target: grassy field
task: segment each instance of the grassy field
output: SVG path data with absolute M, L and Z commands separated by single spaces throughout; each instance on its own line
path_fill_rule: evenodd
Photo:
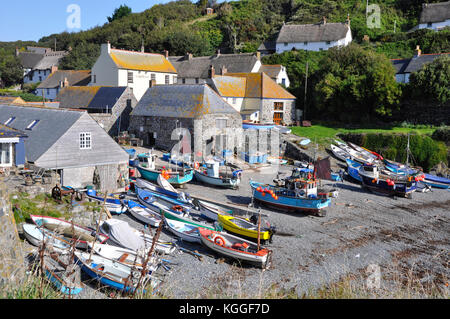
M 314 125 L 310 127 L 292 127 L 292 133 L 298 136 L 303 137 L 309 138 L 313 142 L 322 145 L 328 144 L 335 139 L 337 134 L 342 133 L 402 133 L 406 134 L 415 132 L 414 133 L 426 135 L 430 135 L 438 128 L 436 127 L 417 126 L 382 128 L 357 128 L 351 129 L 339 127 L 328 125 Z

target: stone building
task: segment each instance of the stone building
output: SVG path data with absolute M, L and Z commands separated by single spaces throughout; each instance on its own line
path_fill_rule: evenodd
M 59 107 L 67 109 L 78 109 L 85 110 L 90 114 L 93 119 L 97 121 L 102 128 L 112 136 L 118 136 L 119 132 L 128 130 L 130 114 L 133 109 L 137 104 L 137 100 L 130 87 L 111 87 L 89 86 L 83 86 L 81 87 L 68 87 L 63 89 L 59 94 L 57 99 L 60 103 Z
M 163 150 L 169 151 L 182 141 L 183 152 L 195 151 L 196 155 L 203 157 L 210 155 L 205 146 L 207 145 L 217 150 L 223 149 L 232 150 L 240 144 L 240 140 L 233 136 L 230 132 L 236 133 L 242 130 L 242 119 L 239 112 L 221 98 L 212 88 L 205 84 L 198 85 L 184 85 L 154 86 L 148 89 L 146 93 L 131 114 L 131 118 L 129 132 L 144 140 L 145 146 L 156 147 Z M 177 134 L 177 130 L 184 132 L 183 139 Z

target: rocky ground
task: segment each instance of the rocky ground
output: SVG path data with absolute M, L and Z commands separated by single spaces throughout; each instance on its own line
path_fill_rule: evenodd
M 164 229 L 161 237 L 176 242 L 179 246 L 198 252 L 203 256 L 202 260 L 190 254 L 180 252 L 166 258 L 174 263 L 166 276 L 165 283 L 160 292 L 170 298 L 279 298 L 311 295 L 317 289 L 337 283 L 351 277 L 357 290 L 365 290 L 369 279 L 375 278 L 380 291 L 386 291 L 381 296 L 390 296 L 395 287 L 409 285 L 413 282 L 422 289 L 418 297 L 429 297 L 430 291 L 438 291 L 440 296 L 448 296 L 449 258 L 449 235 L 450 191 L 434 189 L 427 193 L 415 193 L 411 199 L 385 197 L 370 193 L 351 181 L 347 180 L 341 182 L 323 181 L 323 187 L 338 190 L 339 196 L 333 199 L 325 217 L 318 217 L 300 213 L 288 213 L 260 207 L 266 219 L 278 229 L 272 244 L 267 245 L 273 252 L 273 266 L 264 271 L 243 265 L 239 265 L 224 259 L 203 247 L 178 241 Z M 293 167 L 283 166 L 278 169 L 270 166 L 265 168 L 247 168 L 244 172 L 241 187 L 237 190 L 223 190 L 195 183 L 187 184 L 184 192 L 244 207 L 251 203 L 250 179 L 261 182 L 271 183 L 278 173 L 289 174 Z M 78 298 L 104 298 L 104 294 L 98 292 L 92 282 Z M 128 221 L 131 226 L 141 229 L 145 227 L 127 214 L 113 217 Z M 85 217 L 81 209 L 78 216 L 88 221 L 94 217 Z M 339 163 L 333 161 L 333 168 L 340 169 Z

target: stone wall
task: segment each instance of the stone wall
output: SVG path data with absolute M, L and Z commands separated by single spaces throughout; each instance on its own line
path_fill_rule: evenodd
M 9 201 L 9 197 L 6 186 L 3 180 L 0 179 L 0 298 L 2 292 L 9 287 L 19 284 L 24 278 L 26 266 L 24 255 L 24 250 L 23 245 L 19 237 Z
M 296 100 L 284 100 L 268 99 L 264 99 L 262 103 L 262 107 L 261 111 L 260 120 L 263 123 L 272 123 L 274 118 L 274 103 L 279 102 L 284 103 L 284 109 L 283 120 L 284 124 L 288 125 L 292 125 L 295 120 L 295 110 Z

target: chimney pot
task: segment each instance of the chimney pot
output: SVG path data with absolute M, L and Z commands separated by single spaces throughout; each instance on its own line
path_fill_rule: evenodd
M 150 88 L 157 86 L 156 85 L 156 80 L 151 80 L 150 83 Z

